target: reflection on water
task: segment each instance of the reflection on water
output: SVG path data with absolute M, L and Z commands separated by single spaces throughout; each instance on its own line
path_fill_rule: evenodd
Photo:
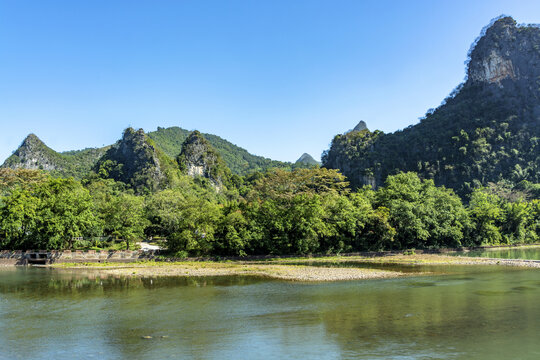
M 535 359 L 540 358 L 540 345 L 536 339 L 540 329 L 540 277 L 537 269 L 512 269 L 496 267 L 458 267 L 453 274 L 448 268 L 441 269 L 446 275 L 382 280 L 308 284 L 267 280 L 250 277 L 181 278 L 142 278 L 101 277 L 95 272 L 84 273 L 43 269 L 0 269 L 0 358 L 85 359 L 153 359 L 176 358 L 215 359 L 291 358 L 344 359 L 362 358 L 394 359 Z
M 516 248 L 490 249 L 472 250 L 474 251 L 450 253 L 453 255 L 475 257 L 499 258 L 510 259 L 519 259 L 536 260 L 540 260 L 540 246 L 534 246 L 536 247 Z

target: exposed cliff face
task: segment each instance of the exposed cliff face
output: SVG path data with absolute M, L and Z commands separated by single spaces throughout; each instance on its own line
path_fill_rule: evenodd
M 95 170 L 100 176 L 111 178 L 117 181 L 121 181 L 132 186 L 139 191 L 148 190 L 153 191 L 165 186 L 167 178 L 165 170 L 167 159 L 146 135 L 142 129 L 136 130 L 129 128 L 124 131 L 122 139 L 110 148 L 101 159 L 97 162 Z
M 509 78 L 515 81 L 516 77 L 512 60 L 506 59 L 500 54 L 496 50 L 492 50 L 490 54 L 477 63 L 475 65 L 469 72 L 471 80 L 481 82 L 498 83 L 499 85 L 502 79 Z
M 536 26 L 518 26 L 512 18 L 504 17 L 496 20 L 482 32 L 481 36 L 473 45 L 469 55 L 466 81 L 457 88 L 436 111 L 428 113 L 420 123 L 389 135 L 378 131 L 352 131 L 335 137 L 329 150 L 323 154 L 323 166 L 340 169 L 349 179 L 353 186 L 371 185 L 376 187 L 382 185 L 387 176 L 402 171 L 415 171 L 425 178 L 434 179 L 437 184 L 447 186 L 465 192 L 472 187 L 505 179 L 516 182 L 526 179 L 535 182 L 540 182 L 540 144 L 537 140 L 540 136 L 540 29 Z
M 219 154 L 202 135 L 199 131 L 193 131 L 188 137 L 183 144 L 181 153 L 178 157 L 178 162 L 181 170 L 186 174 L 193 177 L 202 177 L 208 179 L 214 187 L 219 190 L 227 180 L 230 175 L 230 171 Z
M 536 80 L 540 73 L 539 52 L 540 32 L 538 28 L 530 26 L 517 26 L 515 20 L 510 17 L 502 17 L 489 26 L 475 44 L 470 54 L 468 73 L 469 83 L 495 83 L 502 86 L 505 79 L 515 82 L 521 80 Z

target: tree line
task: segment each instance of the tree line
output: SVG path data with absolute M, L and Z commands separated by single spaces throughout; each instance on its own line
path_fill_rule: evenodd
M 55 178 L 39 170 L 0 169 L 0 249 L 11 249 L 134 248 L 134 243 L 144 239 L 163 239 L 170 252 L 179 256 L 239 256 L 269 254 L 298 254 L 436 248 L 537 242 L 540 235 L 540 201 L 534 192 L 507 190 L 502 186 L 477 188 L 464 201 L 450 189 L 434 185 L 434 181 L 421 179 L 416 173 L 410 172 L 389 176 L 384 185 L 376 190 L 364 187 L 352 192 L 345 177 L 336 170 L 316 168 L 288 171 L 275 169 L 235 178 L 226 189 L 218 191 L 206 179 L 181 176 L 170 188 L 147 194 L 136 194 L 123 183 L 95 176 L 79 181 L 72 178 Z M 531 184 L 528 188 L 539 189 Z

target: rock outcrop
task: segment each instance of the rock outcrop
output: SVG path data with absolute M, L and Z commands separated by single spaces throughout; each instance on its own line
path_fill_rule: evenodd
M 96 166 L 97 162 L 112 145 L 99 148 L 91 148 L 62 152 L 57 152 L 49 148 L 32 133 L 15 152 L 0 167 L 9 168 L 43 169 L 57 175 L 67 177 L 71 176 L 80 179 L 89 174 Z M 217 150 L 233 174 L 244 175 L 257 171 L 264 171 L 270 168 L 290 168 L 294 164 L 287 162 L 282 162 L 251 154 L 246 150 L 216 135 L 210 134 L 201 134 Z M 146 134 L 147 138 L 172 160 L 181 152 L 182 145 L 191 132 L 187 130 L 177 127 L 163 128 L 159 126 L 157 130 Z
M 239 175 L 246 175 L 258 171 L 264 171 L 270 168 L 290 168 L 293 164 L 270 159 L 252 154 L 246 150 L 216 135 L 205 133 L 200 133 L 212 146 L 220 155 L 232 173 Z M 182 145 L 191 132 L 187 130 L 177 127 L 162 128 L 158 127 L 157 131 L 146 133 L 169 157 L 175 158 L 182 151 Z

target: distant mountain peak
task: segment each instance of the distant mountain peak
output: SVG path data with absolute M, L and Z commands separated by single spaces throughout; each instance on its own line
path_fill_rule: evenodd
M 367 125 L 365 121 L 361 120 L 353 129 L 352 131 L 359 131 L 368 130 Z
M 216 135 L 205 133 L 200 133 L 212 146 L 221 156 L 233 174 L 243 175 L 251 173 L 254 171 L 263 171 L 269 168 L 288 168 L 293 164 L 269 159 L 264 157 L 251 154 L 246 150 Z M 159 127 L 157 131 L 154 131 L 147 134 L 169 157 L 176 158 L 181 151 L 184 142 L 192 132 L 182 128 L 175 126 L 167 128 Z
M 354 128 L 345 132 L 345 134 L 353 132 L 357 132 L 366 130 L 370 131 L 369 130 L 365 121 L 361 120 Z
M 57 152 L 49 148 L 34 134 L 29 134 L 1 167 L 6 168 L 12 168 L 41 169 L 49 171 L 55 176 L 72 176 L 78 179 L 82 178 L 94 170 L 99 170 L 100 165 L 104 161 L 99 161 L 110 148 L 115 145 L 110 145 L 99 148 L 88 148 L 80 150 Z M 146 134 L 141 128 L 137 130 L 131 127 L 125 129 L 122 136 L 131 138 L 137 143 L 149 145 L 143 147 L 157 154 L 161 164 L 165 164 L 167 169 L 166 173 L 173 173 L 174 160 L 182 150 L 182 144 L 192 132 L 175 126 L 167 128 L 160 127 L 155 131 Z M 246 150 L 216 135 L 204 133 L 202 135 L 221 156 L 229 169 L 235 174 L 243 175 L 258 171 L 263 171 L 270 168 L 290 168 L 292 164 L 287 162 L 282 162 L 251 154 Z M 123 172 L 132 166 L 128 163 Z M 121 177 L 127 181 L 129 177 Z M 154 161 L 149 156 L 150 162 Z
M 303 153 L 300 157 L 295 163 L 298 164 L 316 165 L 320 165 L 320 162 L 316 161 L 311 155 L 307 153 Z

